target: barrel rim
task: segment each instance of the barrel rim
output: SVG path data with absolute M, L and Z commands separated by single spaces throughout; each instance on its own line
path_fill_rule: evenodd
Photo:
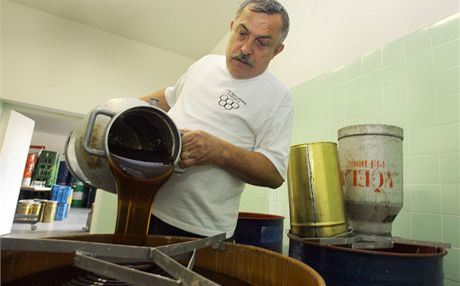
M 249 212 L 239 212 L 238 215 L 238 219 L 242 219 L 259 220 L 284 220 L 285 218 L 286 217 L 278 215 L 270 214 L 257 213 Z
M 431 246 L 403 243 L 396 242 L 395 245 L 402 245 L 421 246 L 435 249 L 436 253 L 405 253 L 389 252 L 370 249 L 355 249 L 338 245 L 320 245 L 319 243 L 312 241 L 302 240 L 301 238 L 291 234 L 292 233 L 287 233 L 291 243 L 292 239 L 293 240 L 300 243 L 306 244 L 310 246 L 323 248 L 331 250 L 356 253 L 358 254 L 378 256 L 387 256 L 405 258 L 412 258 L 416 259 L 418 258 L 437 257 L 441 257 L 447 255 L 447 251 L 444 247 L 440 246 Z

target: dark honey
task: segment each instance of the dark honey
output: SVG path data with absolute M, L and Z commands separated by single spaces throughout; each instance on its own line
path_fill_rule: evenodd
M 171 175 L 173 171 L 174 159 L 171 154 L 173 141 L 169 136 L 164 121 L 159 120 L 149 109 L 141 109 L 134 112 L 126 112 L 117 118 L 112 125 L 108 135 L 109 165 L 116 182 L 118 197 L 117 218 L 115 232 L 115 237 L 122 237 L 130 236 L 134 243 L 142 243 L 147 233 L 151 215 L 151 206 L 156 193 L 161 186 Z

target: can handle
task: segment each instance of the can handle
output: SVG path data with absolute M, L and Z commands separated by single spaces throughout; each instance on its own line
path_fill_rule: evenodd
M 83 149 L 89 154 L 102 157 L 106 155 L 104 151 L 103 150 L 99 150 L 89 147 L 89 144 L 92 133 L 96 119 L 97 116 L 101 114 L 101 115 L 105 115 L 109 117 L 113 117 L 116 113 L 106 110 L 101 109 L 97 109 L 91 113 L 89 117 L 87 126 L 84 137 L 83 144 Z

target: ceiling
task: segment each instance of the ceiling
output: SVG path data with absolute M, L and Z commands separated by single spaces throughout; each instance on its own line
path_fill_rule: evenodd
M 229 30 L 229 25 L 241 0 L 7 0 L 9 1 L 48 13 L 89 26 L 93 27 L 181 55 L 193 59 L 197 59 L 209 53 L 226 34 Z
M 8 0 L 8 1 L 44 12 L 99 29 L 149 45 L 172 52 L 191 59 L 197 59 L 209 53 L 229 31 L 229 24 L 242 0 Z M 58 116 L 50 116 L 50 112 L 44 113 L 28 112 L 24 110 L 23 113 L 35 121 L 35 130 L 43 132 L 58 134 L 67 134 L 80 119 Z

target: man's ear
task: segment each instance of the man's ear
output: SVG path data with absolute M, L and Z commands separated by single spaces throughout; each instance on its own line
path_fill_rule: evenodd
M 284 50 L 284 44 L 280 44 L 275 50 L 275 52 L 273 56 L 274 57 L 280 53 L 280 52 Z

